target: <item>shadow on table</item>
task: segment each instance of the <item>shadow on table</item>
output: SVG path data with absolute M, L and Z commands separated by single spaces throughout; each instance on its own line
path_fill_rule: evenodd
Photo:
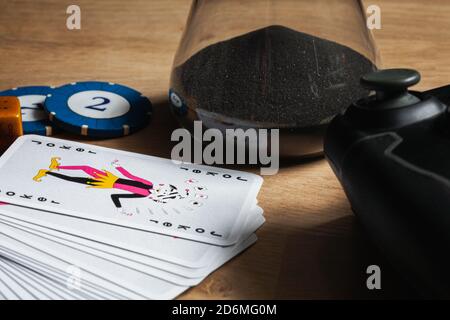
M 272 223 L 265 226 L 258 232 L 259 240 L 254 247 L 243 253 L 236 264 L 231 266 L 232 274 L 225 274 L 231 284 L 229 290 L 233 292 L 234 297 L 250 298 L 301 299 L 415 299 L 419 298 L 404 281 L 402 277 L 385 259 L 366 236 L 354 216 L 348 215 L 314 227 L 305 229 L 293 227 L 285 227 Z M 381 268 L 381 290 L 368 290 L 366 284 L 367 277 L 366 270 L 368 266 L 374 264 Z

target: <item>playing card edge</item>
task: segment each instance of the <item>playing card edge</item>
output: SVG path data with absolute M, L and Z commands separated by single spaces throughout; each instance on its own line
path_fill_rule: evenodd
M 169 263 L 172 263 L 194 269 L 205 267 L 207 267 L 207 263 L 203 261 L 207 259 L 204 257 L 200 260 L 193 264 L 192 261 L 182 260 L 177 259 L 166 255 L 156 254 L 151 255 L 146 250 L 147 255 L 156 259 L 160 259 Z M 0 209 L 0 216 L 4 216 L 9 217 L 13 219 L 17 219 L 14 215 L 14 212 L 8 212 L 8 208 L 2 206 Z M 110 244 L 120 248 L 121 247 L 120 243 L 113 243 L 109 242 L 109 239 L 97 236 L 95 241 L 106 244 Z M 42 224 L 32 218 L 27 217 L 27 218 L 22 217 L 22 219 L 18 219 L 29 223 L 43 226 Z M 47 222 L 43 222 L 44 226 L 52 229 L 59 230 L 55 224 Z M 76 232 L 71 230 L 70 228 L 64 227 L 65 233 L 70 234 L 76 236 Z M 129 251 L 143 254 L 136 249 L 132 249 L 129 247 L 125 250 L 129 250 Z M 171 236 L 169 235 L 153 232 L 151 232 L 155 234 L 160 235 L 167 237 Z M 18 207 L 26 208 L 32 210 L 36 210 L 35 208 L 20 206 Z M 42 210 L 55 215 L 60 213 L 49 212 L 51 211 Z M 94 221 L 97 223 L 103 223 L 100 221 Z M 77 217 L 71 216 L 71 218 L 79 218 Z M 15 206 L 13 203 L 11 206 Z

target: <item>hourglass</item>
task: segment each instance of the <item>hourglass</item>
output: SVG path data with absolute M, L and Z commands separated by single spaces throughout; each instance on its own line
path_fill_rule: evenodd
M 171 109 L 182 125 L 192 131 L 194 120 L 201 120 L 204 128 L 216 128 L 223 131 L 229 128 L 280 129 L 280 153 L 282 157 L 318 155 L 322 152 L 323 134 L 330 120 L 354 101 L 369 94 L 358 84 L 361 76 L 376 69 L 379 60 L 371 33 L 366 26 L 365 10 L 359 0 L 257 0 L 249 1 L 227 0 L 194 0 L 180 44 L 175 56 L 171 75 L 170 94 Z

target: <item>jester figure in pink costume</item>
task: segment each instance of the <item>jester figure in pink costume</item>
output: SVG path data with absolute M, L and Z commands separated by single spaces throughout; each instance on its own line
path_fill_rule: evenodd
M 114 189 L 126 191 L 127 193 L 112 194 L 111 198 L 114 204 L 118 209 L 122 207 L 120 199 L 129 198 L 143 198 L 149 196 L 153 187 L 153 183 L 144 179 L 133 175 L 120 165 L 117 160 L 112 163 L 116 170 L 126 178 L 119 178 L 112 173 L 106 170 L 100 170 L 86 165 L 72 166 L 62 166 L 59 162 L 60 158 L 54 156 L 51 160 L 49 169 L 41 169 L 33 179 L 33 180 L 40 183 L 43 176 L 51 176 L 71 182 L 83 184 L 93 188 Z M 62 170 L 67 171 L 81 171 L 87 174 L 90 177 L 76 177 L 54 172 L 55 170 L 58 171 Z

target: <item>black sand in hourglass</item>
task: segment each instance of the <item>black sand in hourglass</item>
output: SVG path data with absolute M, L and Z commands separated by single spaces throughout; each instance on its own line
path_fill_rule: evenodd
M 359 86 L 360 76 L 376 69 L 369 59 L 349 47 L 281 26 L 270 26 L 231 39 L 210 45 L 201 50 L 173 70 L 172 77 L 172 87 L 187 101 L 190 109 L 203 110 L 231 123 L 245 122 L 255 127 L 280 128 L 305 128 L 323 125 L 354 101 L 368 94 Z

